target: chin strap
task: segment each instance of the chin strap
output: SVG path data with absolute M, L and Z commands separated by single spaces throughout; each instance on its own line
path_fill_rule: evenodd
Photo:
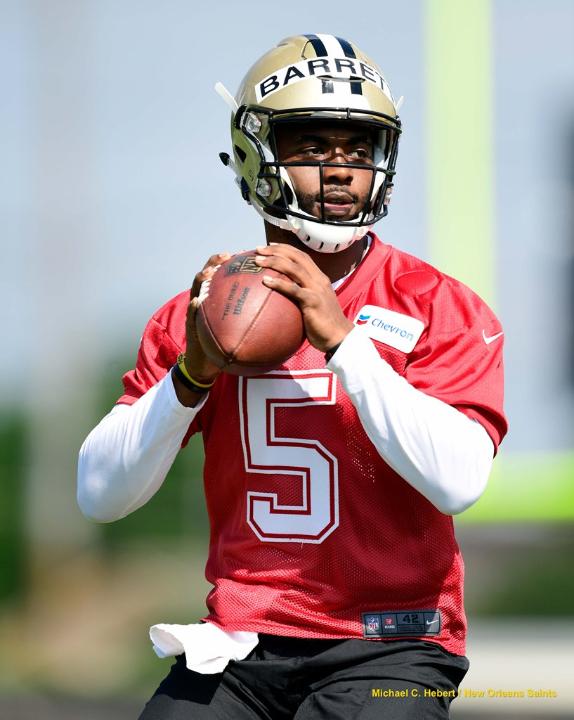
M 269 214 L 256 203 L 251 203 L 259 215 L 267 222 L 274 226 L 293 233 L 301 243 L 313 250 L 327 254 L 339 252 L 345 249 L 364 236 L 371 230 L 372 226 L 363 226 L 355 227 L 327 225 L 311 220 L 307 220 L 290 216 L 284 219 L 275 217 Z

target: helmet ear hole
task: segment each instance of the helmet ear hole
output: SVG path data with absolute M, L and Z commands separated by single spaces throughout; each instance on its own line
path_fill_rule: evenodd
M 244 163 L 246 159 L 247 155 L 245 151 L 238 145 L 234 143 L 234 150 L 241 163 Z
M 290 186 L 286 183 L 284 184 L 285 198 L 286 200 L 288 205 L 292 204 L 293 203 L 295 199 L 294 194 Z
M 240 185 L 241 194 L 244 200 L 250 203 L 250 192 L 249 187 L 246 180 L 243 178 L 241 178 Z
M 379 213 L 384 201 L 385 183 L 383 183 L 375 197 L 368 202 L 369 208 L 368 207 L 369 212 Z

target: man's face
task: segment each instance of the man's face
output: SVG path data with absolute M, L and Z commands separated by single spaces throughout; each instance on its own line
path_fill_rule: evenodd
M 325 220 L 346 221 L 354 219 L 360 214 L 369 198 L 369 193 L 373 179 L 374 153 L 373 133 L 359 124 L 324 123 L 315 121 L 278 125 L 276 129 L 277 150 L 280 162 L 327 162 L 335 165 L 323 168 L 324 200 Z M 320 167 L 299 166 L 287 168 L 296 193 L 300 208 L 315 217 L 321 217 Z M 345 162 L 364 165 L 366 169 L 345 167 Z

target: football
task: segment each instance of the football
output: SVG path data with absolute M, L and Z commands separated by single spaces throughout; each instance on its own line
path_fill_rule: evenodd
M 256 250 L 239 253 L 222 264 L 209 279 L 202 284 L 199 297 L 200 303 L 196 318 L 198 338 L 207 357 L 224 371 L 236 375 L 251 376 L 266 372 L 279 366 L 297 351 L 305 339 L 305 333 L 302 315 L 297 304 L 285 296 L 263 284 L 262 280 L 263 274 L 286 278 L 283 274 L 269 268 L 262 268 L 255 263 Z

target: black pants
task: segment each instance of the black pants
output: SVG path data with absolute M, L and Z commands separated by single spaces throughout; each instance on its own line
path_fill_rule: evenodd
M 140 716 L 140 720 L 365 720 L 444 719 L 449 717 L 449 707 L 468 668 L 466 657 L 453 655 L 434 644 L 420 641 L 316 640 L 293 639 L 260 634 L 260 642 L 244 660 L 230 663 L 223 673 L 214 675 L 200 674 L 187 670 L 184 656 L 179 656 Z

